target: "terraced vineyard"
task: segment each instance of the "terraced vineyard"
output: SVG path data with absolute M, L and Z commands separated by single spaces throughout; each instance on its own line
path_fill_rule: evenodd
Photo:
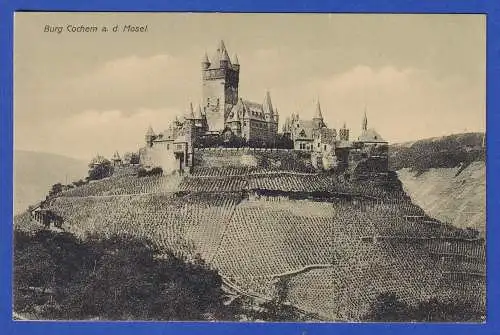
M 133 194 L 171 192 L 177 190 L 179 184 L 181 180 L 180 177 L 170 176 L 152 176 L 144 177 L 126 176 L 112 177 L 97 181 L 93 181 L 89 183 L 69 190 L 64 192 L 63 196 L 70 197 L 104 196 Z
M 233 283 L 247 292 L 270 298 L 274 297 L 276 279 L 287 279 L 287 301 L 299 308 L 316 313 L 327 320 L 359 320 L 377 295 L 384 292 L 395 292 L 400 299 L 411 305 L 434 296 L 444 300 L 461 299 L 484 309 L 484 241 L 470 238 L 470 233 L 433 220 L 405 197 L 391 196 L 388 192 L 375 186 L 352 185 L 324 175 L 257 169 L 220 167 L 199 169 L 181 181 L 164 177 L 120 177 L 90 184 L 67 192 L 50 202 L 50 209 L 64 218 L 64 228 L 80 236 L 92 233 L 104 234 L 125 233 L 152 239 L 159 249 L 172 249 L 190 258 L 198 254 Z M 284 196 L 288 192 L 328 192 L 332 196 L 321 201 L 297 200 Z M 250 199 L 246 192 L 255 191 L 281 191 L 281 195 Z M 357 195 L 351 199 L 334 195 L 340 190 Z

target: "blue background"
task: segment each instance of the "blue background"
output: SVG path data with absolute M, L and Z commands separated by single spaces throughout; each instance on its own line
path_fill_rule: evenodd
M 500 125 L 500 0 L 391 0 L 370 0 L 317 2 L 293 0 L 252 0 L 238 3 L 234 0 L 161 1 L 141 0 L 83 1 L 31 0 L 27 1 L 17 0 L 12 1 L 2 0 L 0 4 L 0 218 L 0 319 L 0 334 L 50 334 L 54 333 L 123 335 L 140 333 L 155 334 L 201 334 L 212 333 L 235 334 L 294 334 L 301 335 L 324 334 L 371 334 L 375 333 L 390 334 L 500 334 L 500 229 L 498 221 L 500 210 L 499 178 L 500 166 L 500 133 L 495 131 Z M 336 323 L 332 324 L 260 323 L 120 322 L 15 322 L 11 320 L 12 241 L 13 180 L 12 160 L 13 144 L 13 52 L 13 12 L 17 10 L 46 11 L 150 11 L 243 12 L 339 12 L 362 13 L 480 13 L 487 14 L 487 273 L 488 287 L 486 324 L 361 324 Z

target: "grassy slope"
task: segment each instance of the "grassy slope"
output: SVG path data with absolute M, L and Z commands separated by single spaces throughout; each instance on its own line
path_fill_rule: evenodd
M 393 169 L 398 171 L 399 178 L 403 184 L 406 192 L 412 199 L 416 203 L 432 216 L 460 227 L 472 227 L 484 232 L 485 228 L 485 187 L 486 182 L 485 177 L 484 147 L 482 149 L 483 133 L 466 133 L 437 138 L 422 140 L 408 144 L 395 145 L 391 146 L 390 159 L 390 164 Z

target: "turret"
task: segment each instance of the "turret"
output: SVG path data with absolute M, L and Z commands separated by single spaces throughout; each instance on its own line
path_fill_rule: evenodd
M 221 68 L 225 68 L 229 67 L 230 63 L 230 59 L 227 51 L 224 46 L 224 48 L 221 52 L 221 57 L 220 64 Z M 222 44 L 223 46 L 223 43 Z
M 233 69 L 236 71 L 239 71 L 240 70 L 240 66 L 239 61 L 237 55 L 238 54 L 234 54 L 232 65 L 233 65 Z
M 344 122 L 343 126 L 340 130 L 339 128 L 339 139 L 342 141 L 349 141 L 349 129 L 346 128 L 346 123 Z
M 207 53 L 205 51 L 205 53 L 202 59 L 201 66 L 203 70 L 205 70 L 209 68 L 211 64 L 208 57 Z
M 274 111 L 273 108 L 269 91 L 267 91 L 264 99 L 263 106 L 263 111 L 266 117 L 266 119 L 272 119 L 274 115 Z
M 195 109 L 194 118 L 194 119 L 198 121 L 198 120 L 202 120 L 203 118 L 201 105 L 199 104 L 198 104 Z
M 190 103 L 185 117 L 186 120 L 194 120 L 195 118 L 193 107 L 193 105 L 194 104 Z
M 323 118 L 320 103 L 318 98 L 316 105 L 316 108 L 315 113 L 313 119 L 314 124 L 316 129 L 319 129 L 325 126 Z
M 145 140 L 146 144 L 148 147 L 152 147 L 153 146 L 153 142 L 156 137 L 156 136 L 151 126 L 149 126 L 145 135 Z
M 362 123 L 362 131 L 366 131 L 367 129 L 367 122 L 368 124 L 367 118 L 366 109 L 365 107 L 364 117 Z
M 122 160 L 118 152 L 119 151 L 115 151 L 115 153 L 113 155 L 111 159 L 112 161 L 113 166 L 118 166 L 122 164 Z

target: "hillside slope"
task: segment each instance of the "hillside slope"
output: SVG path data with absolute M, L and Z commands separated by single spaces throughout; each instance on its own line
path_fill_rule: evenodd
M 406 192 L 416 204 L 423 208 L 429 215 L 442 221 L 450 223 L 458 227 L 464 228 L 469 227 L 474 228 L 484 233 L 486 224 L 486 214 L 485 207 L 486 199 L 485 162 L 473 162 L 458 175 L 459 168 L 450 168 L 432 169 L 421 174 L 411 171 L 407 167 L 398 171 L 398 176 L 401 181 Z
M 58 182 L 72 181 L 77 180 L 86 176 L 88 167 L 86 162 L 84 161 L 58 155 L 46 153 L 16 150 L 14 153 L 14 213 L 17 214 L 25 210 L 29 206 L 44 198 L 51 186 Z
M 395 144 L 390 147 L 390 167 L 396 171 L 405 191 L 417 205 L 421 207 L 431 216 L 461 228 L 472 227 L 484 233 L 486 222 L 486 210 L 485 206 L 486 196 L 486 173 L 485 160 L 484 133 L 467 133 L 451 135 L 439 138 L 431 138 L 405 144 Z
M 347 184 L 341 185 L 325 177 L 302 174 L 284 175 L 282 171 L 247 177 L 221 175 L 225 169 L 207 169 L 199 172 L 177 184 L 175 176 L 139 178 L 133 176 L 107 179 L 63 193 L 48 204 L 48 209 L 64 218 L 63 229 L 83 238 L 92 232 L 105 237 L 118 232 L 149 239 L 161 250 L 174 250 L 189 258 L 199 256 L 219 271 L 223 278 L 249 294 L 267 299 L 274 299 L 280 282 L 286 282 L 286 292 L 281 290 L 281 297 L 295 306 L 324 320 L 362 320 L 369 310 L 371 304 L 381 293 L 392 292 L 411 306 L 435 297 L 443 301 L 462 301 L 481 314 L 484 309 L 484 240 L 471 238 L 470 233 L 429 219 L 421 209 L 397 192 L 390 193 Z M 319 183 L 320 179 L 338 187 L 339 195 L 331 194 L 318 198 L 292 198 L 295 193 L 319 192 L 326 186 Z M 250 196 L 253 190 L 259 190 L 262 195 Z

